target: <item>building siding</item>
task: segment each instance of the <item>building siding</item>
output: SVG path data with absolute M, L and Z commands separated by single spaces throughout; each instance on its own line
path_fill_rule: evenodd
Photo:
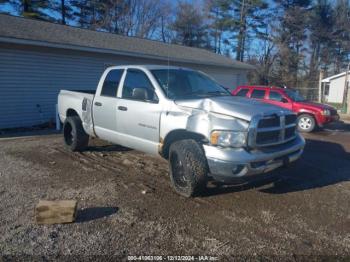
M 334 79 L 331 80 L 329 86 L 329 94 L 327 97 L 327 102 L 334 103 L 342 103 L 343 99 L 344 88 L 345 80 L 345 76 L 344 76 Z
M 94 90 L 105 67 L 110 65 L 133 64 L 165 64 L 156 60 L 134 58 L 123 56 L 110 56 L 98 54 L 77 52 L 66 50 L 45 49 L 25 47 L 16 49 L 0 46 L 0 129 L 6 128 L 21 127 L 36 125 L 55 120 L 55 107 L 58 93 L 61 89 L 82 90 Z M 245 71 L 235 71 L 231 69 L 219 69 L 207 66 L 203 66 L 187 64 L 172 63 L 172 65 L 180 65 L 204 71 L 218 80 L 221 84 L 232 89 L 236 85 L 241 84 L 245 79 Z

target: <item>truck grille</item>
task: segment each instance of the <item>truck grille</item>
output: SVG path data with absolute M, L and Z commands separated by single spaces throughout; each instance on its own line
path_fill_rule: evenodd
M 285 143 L 295 138 L 296 136 L 296 121 L 297 117 L 293 114 L 286 114 L 282 112 L 280 113 L 257 117 L 253 118 L 251 123 L 248 142 L 250 147 L 259 147 L 270 146 Z

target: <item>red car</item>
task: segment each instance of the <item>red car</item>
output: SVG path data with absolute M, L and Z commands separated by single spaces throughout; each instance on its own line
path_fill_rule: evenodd
M 256 99 L 260 101 L 283 107 L 295 112 L 298 116 L 298 130 L 304 132 L 311 132 L 317 127 L 322 127 L 328 123 L 339 120 L 339 116 L 336 109 L 328 105 L 308 101 L 304 98 L 296 91 L 292 89 L 275 87 L 261 86 L 239 86 L 234 90 L 232 91 L 232 95 Z

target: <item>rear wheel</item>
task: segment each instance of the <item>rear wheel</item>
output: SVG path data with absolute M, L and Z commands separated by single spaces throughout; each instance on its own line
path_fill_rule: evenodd
M 174 142 L 170 147 L 169 156 L 170 176 L 172 185 L 176 192 L 183 196 L 187 197 L 191 197 L 197 195 L 201 192 L 206 188 L 208 171 L 208 167 L 205 155 L 203 149 L 199 143 L 198 144 L 195 140 L 189 139 Z
M 316 123 L 314 117 L 308 114 L 303 114 L 299 116 L 297 122 L 298 126 L 298 130 L 302 132 L 311 132 L 315 129 Z
M 80 118 L 77 116 L 73 116 L 67 118 L 64 123 L 63 128 L 64 143 L 70 150 L 75 151 L 82 151 L 87 147 L 89 139 L 89 137 L 85 132 L 82 125 Z

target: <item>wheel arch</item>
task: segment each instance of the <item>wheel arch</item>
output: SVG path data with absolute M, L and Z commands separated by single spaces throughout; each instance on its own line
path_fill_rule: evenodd
M 183 129 L 177 129 L 168 133 L 164 139 L 160 138 L 160 145 L 159 152 L 162 157 L 168 160 L 169 154 L 170 145 L 176 141 L 182 140 L 185 139 L 192 139 L 200 143 L 204 143 L 207 140 L 205 136 L 201 134 L 193 132 Z
M 79 115 L 75 109 L 70 108 L 68 109 L 67 109 L 66 113 L 66 117 L 78 116 L 79 118 Z
M 315 124 L 318 125 L 319 125 L 319 119 L 317 117 L 315 112 L 309 111 L 300 111 L 297 113 L 297 117 L 301 116 L 302 115 L 308 115 L 312 117 L 315 121 Z

